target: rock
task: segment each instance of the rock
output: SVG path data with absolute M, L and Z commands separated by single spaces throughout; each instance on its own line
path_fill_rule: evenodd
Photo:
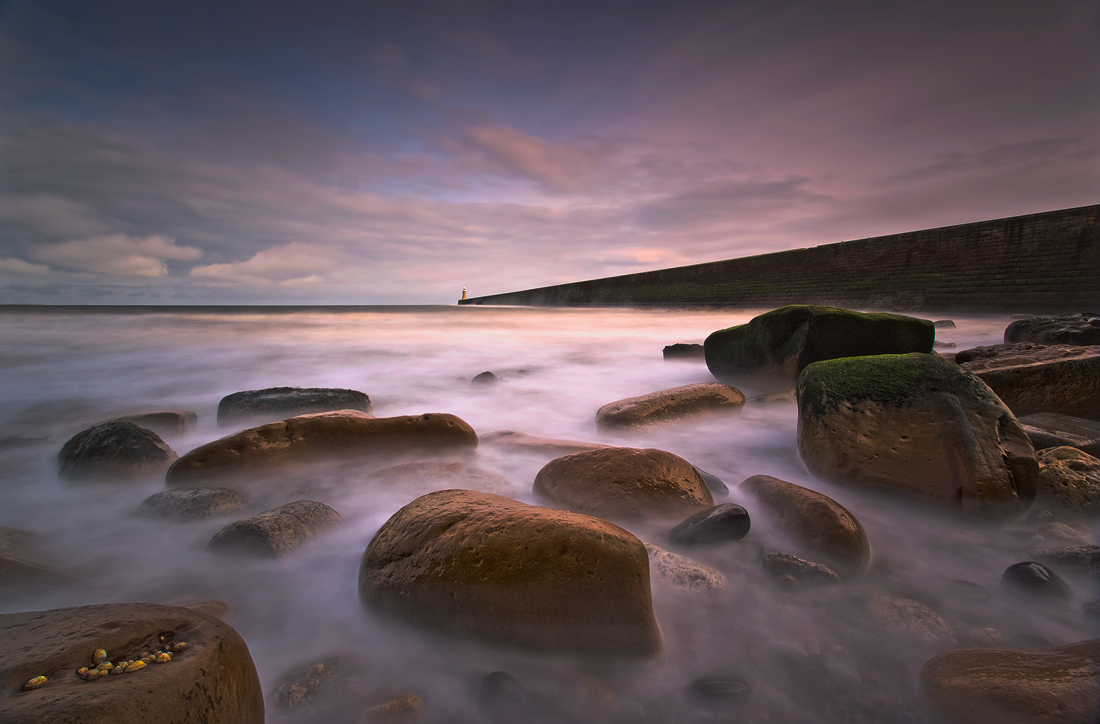
M 839 359 L 816 363 L 806 368 L 798 380 L 798 448 L 805 463 L 813 474 L 835 482 L 909 493 L 970 514 L 1005 519 L 1021 516 L 1034 500 L 1039 468 L 1031 443 L 1012 414 L 981 380 L 933 354 L 911 354 Z
M 231 722 L 243 724 L 263 724 L 264 704 L 258 676 L 245 642 L 231 627 L 220 621 L 188 609 L 141 603 L 119 603 L 0 615 L 0 683 L 0 710 L 5 724 L 38 724 L 42 722 L 79 722 L 83 724 L 118 724 L 122 722 L 145 722 L 153 716 L 158 723 Z M 155 665 L 97 682 L 81 681 L 75 670 L 91 665 L 92 652 L 102 647 L 116 662 L 158 645 L 160 635 L 171 641 L 185 641 L 189 646 L 164 665 Z M 34 675 L 46 675 L 50 682 L 30 692 L 18 692 L 19 685 Z
M 1094 724 L 1100 720 L 1100 639 L 1067 645 L 1025 650 L 969 649 L 944 652 L 925 663 L 920 675 L 920 689 L 926 701 L 950 724 Z
M 952 349 L 957 347 L 956 343 L 950 342 L 943 342 L 936 340 L 933 345 L 934 349 Z
M 1039 529 L 1039 534 L 1048 540 L 1065 545 L 1088 545 L 1090 541 L 1088 537 L 1078 532 L 1070 526 L 1060 522 L 1051 521 L 1042 524 Z
M 725 496 L 729 492 L 728 488 L 724 482 L 716 476 L 703 470 L 697 466 L 693 466 L 697 473 L 701 476 L 708 488 L 714 494 Z
M 478 437 L 481 444 L 498 446 L 521 452 L 526 452 L 551 456 L 557 456 L 592 450 L 606 449 L 612 446 L 593 442 L 581 441 L 533 436 L 522 432 L 507 430 L 491 432 Z
M 369 480 L 386 485 L 397 485 L 415 488 L 421 493 L 434 489 L 451 488 L 458 488 L 506 495 L 514 489 L 511 483 L 501 475 L 457 462 L 411 462 L 388 467 L 370 474 Z
M 1058 447 L 1042 450 L 1037 457 L 1040 468 L 1038 480 L 1038 498 L 1041 503 L 1077 517 L 1095 518 L 1100 515 L 1100 459 L 1072 447 Z
M 1047 448 L 1067 446 L 1076 448 L 1093 456 L 1100 456 L 1100 422 L 1093 420 L 1054 413 L 1036 413 L 1018 418 L 1034 447 L 1038 451 Z
M 219 404 L 217 417 L 218 425 L 248 419 L 261 418 L 271 421 L 315 413 L 351 410 L 369 413 L 371 408 L 370 398 L 365 394 L 354 390 L 334 388 L 314 388 L 277 387 L 258 390 L 243 391 L 224 396 Z
M 127 422 L 110 421 L 94 425 L 78 433 L 65 443 L 58 455 L 59 473 L 65 479 L 83 481 L 128 480 L 152 477 L 163 474 L 178 456 L 156 433 Z
M 705 341 L 705 359 L 711 372 L 719 381 L 734 381 L 746 375 L 762 375 L 794 380 L 807 365 L 818 361 L 844 357 L 931 351 L 936 331 L 931 321 L 893 314 L 860 312 L 809 305 L 793 305 L 780 308 L 756 317 L 746 324 L 714 332 Z
M 211 539 L 208 548 L 213 551 L 241 554 L 262 557 L 279 557 L 287 554 L 339 524 L 342 520 L 338 513 L 327 505 L 315 501 L 301 500 L 292 502 L 249 518 L 229 524 Z
M 298 667 L 283 674 L 276 686 L 273 696 L 275 710 L 284 713 L 296 713 L 308 710 L 315 716 L 335 708 L 337 702 L 347 702 L 349 692 L 358 678 L 362 676 L 363 670 L 351 660 L 341 657 L 332 657 Z
M 229 515 L 239 512 L 248 506 L 248 501 L 237 491 L 226 488 L 199 488 L 193 489 L 170 490 L 155 494 L 146 499 L 139 508 L 138 512 L 145 516 L 185 522 Z
M 423 707 L 423 702 L 419 696 L 413 695 L 406 695 L 393 698 L 364 710 L 361 720 L 362 724 L 388 723 L 395 724 L 416 724 L 420 721 L 420 717 Z
M 749 402 L 755 404 L 765 404 L 794 403 L 797 401 L 795 389 L 792 389 L 787 391 L 771 393 L 766 394 L 751 398 Z
M 477 448 L 477 435 L 469 425 L 454 415 L 437 413 L 386 418 L 374 418 L 362 412 L 346 410 L 298 416 L 241 431 L 191 450 L 174 463 L 165 475 L 168 487 L 204 487 L 211 479 L 248 476 L 301 464 L 354 459 L 388 459 L 404 453 L 434 453 Z
M 956 323 L 952 320 L 947 319 L 945 320 L 937 320 L 932 323 L 935 328 L 956 328 Z
M 914 642 L 935 645 L 945 644 L 956 645 L 951 627 L 936 613 L 919 602 L 908 599 L 879 596 L 867 602 L 867 610 L 871 618 L 879 624 L 901 637 Z
M 603 517 L 632 518 L 675 518 L 694 513 L 714 506 L 713 498 L 703 479 L 691 464 L 676 455 L 657 449 L 609 448 L 564 456 L 548 462 L 537 474 L 533 488 L 536 495 L 572 511 Z
M 710 545 L 741 540 L 750 530 L 750 520 L 748 512 L 740 505 L 725 503 L 699 512 L 689 517 L 674 527 L 669 534 L 669 540 L 680 545 Z
M 1045 346 L 1024 343 L 975 348 L 956 354 L 956 362 L 982 379 L 1018 417 L 1043 412 L 1051 412 L 1091 419 L 1100 419 L 1100 345 L 1078 347 L 1065 345 Z
M 661 639 L 652 608 L 648 556 L 644 545 L 627 531 L 597 518 L 530 505 L 491 494 L 459 490 L 444 490 L 421 496 L 398 511 L 374 535 L 363 556 L 359 576 L 360 601 L 372 612 L 413 625 L 497 645 L 547 651 L 624 656 L 652 656 L 661 649 Z
M 163 605 L 176 606 L 190 609 L 202 614 L 226 621 L 227 621 L 232 612 L 231 606 L 224 601 L 216 599 L 200 599 L 196 600 L 187 600 L 180 602 L 168 602 Z
M 865 571 L 870 561 L 871 547 L 863 527 L 853 514 L 833 499 L 821 493 L 767 475 L 757 475 L 746 479 L 738 489 L 761 505 L 760 510 L 770 516 L 812 559 L 824 561 L 839 575 L 848 578 L 860 575 Z
M 1021 343 L 1079 345 L 1100 345 L 1100 315 L 1093 313 L 1077 313 L 1077 314 L 1048 317 L 1037 317 L 1014 321 L 1005 329 L 1004 340 L 1005 344 Z
M 683 360 L 704 359 L 704 346 L 700 344 L 696 344 L 676 343 L 671 345 L 665 346 L 663 350 L 663 359 L 668 360 L 672 359 L 679 360 Z
M 488 385 L 497 383 L 499 379 L 495 374 L 490 371 L 485 371 L 472 378 L 471 383 L 479 385 Z
M 146 429 L 152 430 L 160 434 L 177 435 L 183 434 L 197 423 L 197 413 L 190 411 L 158 411 L 117 417 L 114 421 L 130 423 Z
M 673 588 L 695 592 L 725 588 L 727 579 L 717 570 L 686 557 L 673 553 L 653 544 L 646 543 L 645 545 L 649 558 L 652 578 Z
M 809 561 L 793 555 L 777 553 L 764 554 L 761 562 L 765 571 L 778 578 L 789 576 L 795 580 L 816 583 L 835 583 L 840 580 L 836 573 L 826 566 L 821 564 Z
M 736 679 L 702 679 L 693 682 L 685 688 L 682 695 L 683 699 L 703 709 L 720 711 L 733 707 L 741 707 L 751 702 L 753 693 L 751 685 L 744 681 Z
M 659 391 L 606 404 L 599 409 L 596 416 L 597 428 L 607 431 L 635 428 L 697 416 L 722 413 L 738 414 L 746 401 L 744 395 L 737 389 L 721 383 L 698 383 Z
M 1069 599 L 1073 594 L 1067 585 L 1058 575 L 1042 564 L 1030 561 L 1025 561 L 1009 566 L 1002 575 L 1001 582 L 1002 589 L 1014 594 L 1018 594 L 1037 599 Z
M 1100 545 L 1073 545 L 1059 548 L 1027 551 L 1028 556 L 1050 564 L 1063 571 L 1090 575 L 1100 575 Z
M 47 587 L 70 584 L 77 580 L 75 576 L 59 567 L 56 562 L 43 552 L 44 539 L 37 534 L 14 528 L 0 526 L 0 599 L 6 593 L 27 587 Z

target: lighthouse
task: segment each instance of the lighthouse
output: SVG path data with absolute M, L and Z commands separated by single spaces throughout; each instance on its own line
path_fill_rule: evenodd
M 462 291 L 462 295 L 461 299 L 466 301 L 467 297 L 467 291 L 466 287 L 463 287 Z

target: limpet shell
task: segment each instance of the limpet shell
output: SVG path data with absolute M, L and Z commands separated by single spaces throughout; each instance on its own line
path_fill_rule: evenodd
M 155 657 L 154 660 L 157 663 L 166 663 L 171 662 L 172 658 L 170 653 L 162 652 Z
M 76 672 L 78 676 L 82 676 L 87 673 L 90 669 L 87 667 L 80 667 Z
M 96 669 L 100 671 L 110 671 L 113 667 L 113 663 L 109 661 L 105 661 L 96 666 Z
M 105 649 L 97 649 L 94 653 L 92 659 L 93 665 L 98 665 L 103 662 L 107 659 L 107 655 Z
M 181 641 L 175 643 L 172 647 L 172 651 L 177 653 L 182 651 L 188 647 L 188 643 Z
M 127 673 L 137 671 L 142 669 L 148 666 L 144 660 L 139 660 L 129 665 L 126 670 Z
M 22 688 L 25 691 L 36 689 L 47 683 L 48 681 L 47 677 L 43 676 L 36 676 L 25 683 Z

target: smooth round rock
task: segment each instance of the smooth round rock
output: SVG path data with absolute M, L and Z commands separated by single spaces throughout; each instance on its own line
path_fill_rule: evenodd
M 652 578 L 672 588 L 694 592 L 726 588 L 727 581 L 721 573 L 710 567 L 684 556 L 673 553 L 653 544 L 645 543 L 650 562 L 650 569 Z
M 110 421 L 92 426 L 78 433 L 65 443 L 58 455 L 59 475 L 64 478 L 77 481 L 102 481 L 131 480 L 162 475 L 177 458 L 177 454 L 155 433 L 128 422 Z
M 840 580 L 836 573 L 827 566 L 800 558 L 793 555 L 777 553 L 770 553 L 762 556 L 761 563 L 765 571 L 777 578 L 790 576 L 797 581 L 803 581 L 813 583 L 835 583 Z
M 1072 592 L 1066 583 L 1055 573 L 1047 567 L 1031 560 L 1010 565 L 1002 575 L 1001 582 L 1002 589 L 1013 593 L 1039 599 L 1049 599 L 1064 600 L 1072 597 Z
M 920 672 L 920 687 L 923 697 L 948 724 L 1096 724 L 1100 719 L 1100 639 L 1067 645 L 1024 650 L 970 649 L 943 652 L 929 660 Z
M 155 494 L 144 500 L 138 510 L 141 515 L 182 522 L 201 520 L 235 514 L 248 506 L 248 500 L 237 491 L 226 488 L 197 488 L 189 489 L 170 490 Z
M 225 396 L 219 403 L 217 417 L 218 424 L 226 424 L 240 420 L 259 418 L 274 420 L 315 413 L 343 410 L 356 410 L 369 414 L 371 407 L 370 398 L 365 394 L 355 390 L 335 388 L 314 388 L 277 387 L 257 390 L 242 391 Z
M 669 541 L 682 545 L 715 545 L 739 540 L 747 535 L 751 525 L 748 512 L 740 505 L 724 503 L 692 515 L 673 528 L 669 533 Z
M 204 722 L 263 724 L 265 704 L 255 666 L 244 641 L 228 624 L 189 609 L 142 603 L 119 603 L 0 615 L 0 714 L 5 724 L 41 724 L 45 722 L 79 722 L 83 724 L 115 724 L 154 720 L 166 724 L 197 724 Z M 167 663 L 93 682 L 79 680 L 76 669 L 90 665 L 93 651 L 103 648 L 114 662 L 159 644 L 160 635 L 171 641 L 185 641 L 189 646 Z M 19 685 L 34 675 L 46 675 L 49 683 L 33 691 L 19 692 Z
M 495 384 L 500 380 L 492 371 L 485 371 L 480 373 L 471 379 L 471 383 L 478 385 L 490 385 Z
M 599 429 L 609 431 L 636 428 L 698 416 L 722 413 L 729 414 L 738 414 L 745 403 L 745 395 L 735 388 L 718 382 L 692 384 L 620 400 L 602 406 L 597 412 L 596 423 Z
M 853 514 L 833 499 L 821 493 L 767 475 L 755 475 L 742 482 L 739 489 L 759 504 L 759 510 L 770 516 L 811 558 L 825 562 L 840 576 L 850 578 L 862 574 L 868 566 L 871 555 L 871 547 L 863 527 Z
M 338 525 L 342 520 L 339 514 L 329 506 L 315 501 L 302 500 L 293 502 L 228 525 L 216 534 L 210 541 L 208 546 L 211 551 L 271 558 L 285 555 Z
M 638 657 L 655 655 L 661 648 L 661 638 L 653 612 L 647 551 L 642 542 L 621 528 L 598 518 L 526 504 L 492 494 L 460 490 L 443 490 L 421 496 L 398 511 L 375 534 L 363 555 L 359 576 L 360 600 L 372 612 L 415 626 L 498 645 L 537 650 Z
M 1094 519 L 1100 516 L 1100 459 L 1073 447 L 1061 446 L 1040 451 L 1037 455 L 1039 465 L 1038 490 L 1038 499 L 1051 507 L 1074 516 Z
M 608 448 L 569 455 L 552 460 L 540 470 L 532 487 L 536 495 L 572 511 L 603 517 L 624 518 L 678 518 L 712 507 L 714 503 L 710 490 L 695 468 L 683 458 L 658 449 Z
M 512 675 L 503 671 L 494 671 L 485 676 L 479 685 L 478 700 L 479 706 L 494 724 L 498 722 L 510 724 L 513 722 L 529 720 L 536 712 L 536 702 L 524 686 Z

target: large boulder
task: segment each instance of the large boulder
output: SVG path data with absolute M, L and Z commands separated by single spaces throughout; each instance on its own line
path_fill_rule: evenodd
M 1014 321 L 1006 328 L 1003 341 L 1007 344 L 1026 342 L 1041 344 L 1100 345 L 1100 314 L 1092 313 L 1077 313 L 1077 314 L 1048 317 L 1036 317 Z
M 1049 448 L 1068 446 L 1078 449 L 1093 456 L 1100 456 L 1100 421 L 1093 420 L 1054 413 L 1036 413 L 1018 418 L 1034 447 L 1037 451 Z
M 696 416 L 726 413 L 735 414 L 740 412 L 745 402 L 745 396 L 737 389 L 721 383 L 696 383 L 620 400 L 601 406 L 596 415 L 597 428 L 607 431 L 636 428 Z
M 935 336 L 934 322 L 901 315 L 882 313 L 862 313 L 849 310 L 807 305 L 790 305 L 753 318 L 749 323 L 713 332 L 704 342 L 706 364 L 715 378 L 724 381 L 734 381 L 747 375 L 764 375 L 793 380 L 808 365 L 817 361 L 856 356 L 918 352 L 931 352 Z
M 142 603 L 119 603 L 0 615 L 0 718 L 7 724 L 38 724 L 45 722 L 92 724 L 155 721 L 167 724 L 197 724 L 204 722 L 263 724 L 265 707 L 257 673 L 245 642 L 231 627 L 221 621 L 189 609 Z M 81 680 L 76 670 L 93 665 L 93 652 L 103 648 L 112 664 L 135 658 L 140 652 L 181 641 L 188 645 L 166 664 L 153 664 L 98 681 Z M 21 690 L 25 682 L 42 675 L 48 682 L 32 690 Z
M 1040 467 L 1038 483 L 1038 497 L 1044 504 L 1076 517 L 1097 518 L 1100 514 L 1100 459 L 1072 447 L 1058 447 L 1043 450 L 1037 454 Z
M 920 690 L 934 710 L 950 724 L 1096 724 L 1100 719 L 1100 638 L 1068 645 L 1023 649 L 994 649 L 984 648 L 947 651 L 936 656 L 925 664 L 920 675 Z
M 285 555 L 338 525 L 342 520 L 340 515 L 331 507 L 316 501 L 301 500 L 289 503 L 251 517 L 227 525 L 210 540 L 208 548 L 213 551 L 272 558 Z
M 477 448 L 477 435 L 469 425 L 454 415 L 437 413 L 376 419 L 360 411 L 345 410 L 334 412 L 304 415 L 244 430 L 196 448 L 185 454 L 166 473 L 166 484 L 171 487 L 204 487 L 210 479 L 246 476 L 295 465 L 323 461 L 357 459 L 386 459 L 405 453 L 429 453 Z
M 780 526 L 803 550 L 804 554 L 815 560 L 825 563 L 839 575 L 848 578 L 860 575 L 865 571 L 870 560 L 871 547 L 863 527 L 853 514 L 833 499 L 821 493 L 766 475 L 757 475 L 746 479 L 738 489 L 759 504 L 761 510 Z
M 1030 442 L 1015 417 L 980 379 L 934 354 L 911 354 L 848 358 L 819 362 L 807 367 L 798 380 L 798 448 L 805 463 L 814 475 L 837 482 L 910 493 L 968 513 L 994 518 L 1012 518 L 1026 511 L 1035 497 L 1039 466 Z
M 140 479 L 161 475 L 177 459 L 177 455 L 156 433 L 128 422 L 118 421 L 109 421 L 94 425 L 78 433 L 65 443 L 58 455 L 59 474 L 66 479 L 81 481 L 116 481 Z
M 1040 345 L 1021 343 L 975 348 L 956 353 L 955 361 L 982 379 L 1018 417 L 1041 412 L 1052 412 L 1091 419 L 1100 419 L 1100 346 Z
M 537 474 L 533 487 L 536 495 L 572 511 L 603 517 L 622 518 L 680 518 L 712 507 L 714 503 L 710 490 L 697 470 L 687 461 L 671 453 L 656 449 L 608 448 L 564 456 L 548 462 Z
M 248 501 L 240 492 L 226 488 L 198 488 L 194 489 L 175 489 L 157 493 L 144 500 L 138 510 L 139 515 L 181 522 L 187 522 L 230 515 L 239 512 L 248 506 Z
M 644 544 L 622 528 L 597 518 L 530 505 L 496 495 L 462 490 L 443 490 L 417 498 L 393 515 L 374 535 L 363 556 L 359 576 L 360 599 L 369 610 L 410 624 L 499 645 L 573 653 L 639 656 L 653 656 L 662 646 L 652 607 L 648 556 Z
M 335 388 L 311 388 L 278 387 L 237 392 L 223 397 L 219 404 L 217 416 L 218 424 L 227 424 L 240 420 L 260 418 L 272 421 L 294 416 L 342 410 L 356 410 L 366 413 L 370 413 L 371 405 L 369 397 L 364 393 L 354 390 Z

